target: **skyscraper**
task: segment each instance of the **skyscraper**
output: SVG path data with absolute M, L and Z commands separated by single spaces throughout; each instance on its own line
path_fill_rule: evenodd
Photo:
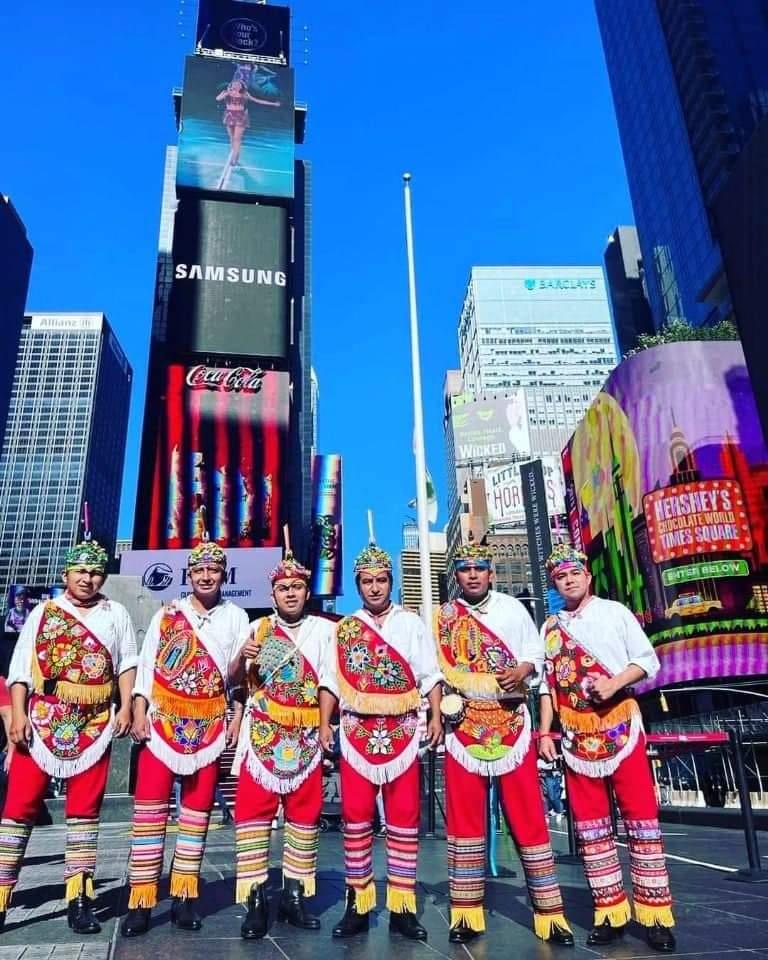
M 644 291 L 641 253 L 636 228 L 632 226 L 618 226 L 610 237 L 604 253 L 604 266 L 609 294 L 616 341 L 619 355 L 624 355 L 636 345 L 637 337 L 641 334 L 652 333 L 654 329 L 650 307 Z
M 126 440 L 132 376 L 132 370 L 103 313 L 56 313 L 26 315 L 22 328 L 6 432 L 0 457 L 0 597 L 4 605 L 10 583 L 43 586 L 59 582 L 64 553 L 82 533 L 83 502 L 88 502 L 92 535 L 111 552 L 115 545 Z
M 631 3 L 595 0 L 645 270 L 646 286 L 655 325 L 681 318 L 697 325 L 730 316 L 732 307 L 718 234 L 713 228 L 712 205 L 726 182 L 735 160 L 768 110 L 768 27 L 763 0 L 741 0 L 737 3 L 724 3 L 719 0 L 637 0 Z
M 0 261 L 2 265 L 0 272 L 0 329 L 3 333 L 3 347 L 0 353 L 0 444 L 8 416 L 10 399 L 27 294 L 33 254 L 24 226 L 9 198 L 0 193 Z
M 415 542 L 413 542 L 412 524 L 406 523 L 403 527 L 403 543 L 399 563 L 400 567 L 401 603 L 407 609 L 417 613 L 421 612 L 422 599 L 421 584 L 421 569 L 418 536 L 417 530 Z M 432 601 L 434 605 L 447 598 L 446 573 L 446 534 L 441 532 L 430 532 L 430 562 L 432 593 Z

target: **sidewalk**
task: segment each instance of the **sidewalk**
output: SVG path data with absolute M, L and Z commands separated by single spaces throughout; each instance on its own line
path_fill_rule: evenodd
M 75 939 L 67 929 L 62 879 L 64 830 L 59 825 L 34 831 L 24 870 L 0 942 L 0 960 L 248 960 L 315 960 L 318 954 L 348 960 L 385 960 L 395 952 L 399 960 L 433 960 L 437 957 L 482 960 L 497 955 L 518 960 L 542 960 L 555 956 L 577 960 L 609 956 L 621 960 L 654 956 L 634 927 L 611 950 L 597 951 L 583 945 L 591 923 L 591 906 L 580 865 L 560 864 L 558 869 L 566 905 L 577 942 L 575 950 L 550 947 L 536 940 L 530 929 L 530 911 L 519 865 L 508 838 L 499 838 L 501 876 L 487 880 L 486 903 L 488 910 L 486 935 L 465 948 L 448 946 L 447 935 L 448 906 L 444 840 L 422 840 L 419 870 L 422 919 L 429 932 L 428 944 L 415 944 L 389 935 L 383 881 L 378 885 L 379 903 L 369 936 L 346 941 L 332 941 L 329 931 L 343 911 L 343 888 L 341 834 L 333 832 L 322 834 L 317 898 L 311 903 L 324 925 L 319 933 L 299 931 L 274 922 L 265 941 L 246 943 L 238 935 L 244 909 L 233 903 L 233 829 L 219 826 L 216 814 L 205 858 L 202 908 L 205 914 L 203 930 L 195 934 L 170 927 L 166 872 L 160 894 L 166 897 L 153 913 L 153 927 L 146 937 L 128 941 L 119 937 L 118 925 L 126 903 L 124 880 L 130 837 L 130 825 L 107 823 L 102 826 L 97 884 L 97 909 L 103 928 L 99 936 Z M 666 839 L 677 914 L 680 955 L 717 960 L 768 960 L 768 885 L 751 885 L 734 882 L 734 871 L 745 863 L 743 840 L 736 831 L 669 826 Z M 377 839 L 375 849 L 377 877 L 385 877 L 385 840 Z M 274 908 L 280 878 L 276 869 L 270 875 L 270 897 Z M 556 850 L 567 849 L 563 831 L 552 833 Z M 283 832 L 277 831 L 272 849 L 276 863 Z M 175 829 L 169 829 L 168 860 L 172 851 Z M 768 855 L 768 836 L 762 834 L 762 850 Z M 706 867 L 688 860 L 708 862 Z

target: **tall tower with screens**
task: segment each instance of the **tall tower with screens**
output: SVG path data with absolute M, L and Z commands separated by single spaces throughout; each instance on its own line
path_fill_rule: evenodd
M 183 89 L 175 97 L 180 136 L 166 158 L 157 277 L 134 538 L 135 549 L 167 549 L 192 547 L 205 535 L 227 547 L 268 547 L 280 544 L 282 523 L 290 522 L 294 548 L 301 556 L 308 547 L 311 504 L 310 302 L 309 165 L 295 156 L 295 145 L 303 143 L 306 109 L 294 101 L 294 73 L 290 65 L 290 10 L 286 7 L 230 0 L 200 0 L 195 53 L 186 58 Z

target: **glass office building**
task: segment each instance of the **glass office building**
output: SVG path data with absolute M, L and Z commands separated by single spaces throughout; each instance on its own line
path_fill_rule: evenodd
M 103 313 L 58 313 L 26 315 L 22 328 L 5 437 L 0 458 L 0 602 L 4 609 L 10 585 L 44 586 L 59 583 L 64 553 L 83 533 L 81 521 L 84 500 L 88 502 L 92 535 L 112 553 L 115 545 L 128 422 L 132 370 Z
M 13 383 L 15 364 L 26 301 L 33 254 L 24 226 L 9 198 L 0 193 L 0 261 L 2 265 L 0 272 L 0 329 L 3 333 L 3 348 L 0 352 L 0 444 L 7 419 L 8 407 Z

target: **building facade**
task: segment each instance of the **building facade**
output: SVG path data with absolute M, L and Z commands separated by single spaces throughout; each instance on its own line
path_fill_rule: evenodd
M 636 346 L 638 335 L 653 333 L 654 329 L 651 309 L 644 290 L 642 259 L 637 232 L 635 226 L 618 226 L 610 236 L 604 254 L 604 265 L 613 321 L 615 338 L 619 355 L 622 356 Z
M 92 536 L 112 552 L 115 546 L 133 372 L 103 313 L 29 314 L 23 321 L 6 432 L 0 457 L 0 597 L 4 604 L 11 584 L 42 586 L 59 583 L 65 551 L 82 535 L 83 503 L 88 502 Z
M 9 198 L 0 193 L 0 257 L 2 261 L 0 272 L 0 328 L 3 332 L 3 348 L 0 352 L 0 445 L 2 442 L 4 429 L 7 423 L 11 395 L 29 282 L 33 253 L 24 225 Z
M 407 609 L 420 614 L 422 605 L 421 572 L 418 531 L 416 527 L 416 538 L 414 543 L 413 532 L 414 523 L 406 523 L 403 527 L 403 548 L 400 555 L 401 604 Z M 447 545 L 445 533 L 430 532 L 430 565 L 433 606 L 447 598 L 446 571 L 446 551 Z

